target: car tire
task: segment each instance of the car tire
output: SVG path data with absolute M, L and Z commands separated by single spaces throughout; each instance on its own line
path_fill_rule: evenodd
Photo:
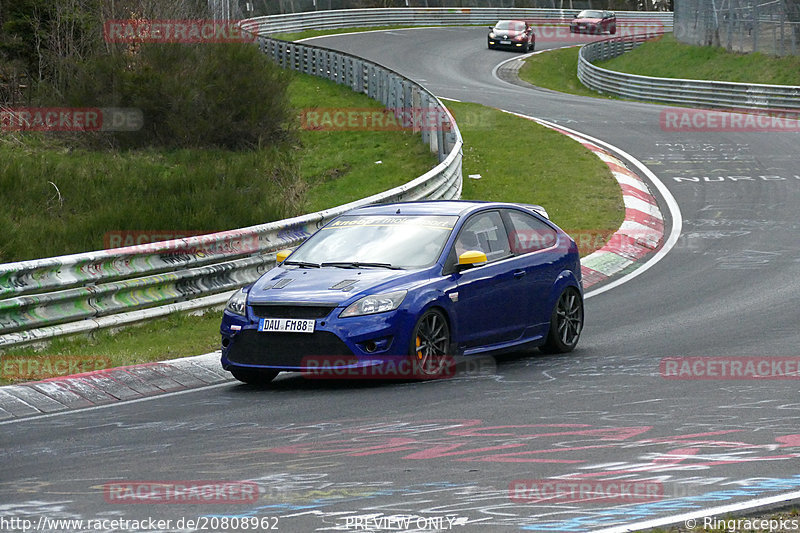
M 450 353 L 450 330 L 447 320 L 442 312 L 436 309 L 428 309 L 418 320 L 413 331 L 409 348 L 409 357 L 411 358 L 415 377 L 421 379 L 434 379 L 442 377 L 453 370 L 453 360 Z
M 241 382 L 252 385 L 261 386 L 268 384 L 278 375 L 278 371 L 257 370 L 243 369 L 231 369 L 230 371 L 234 378 Z
M 583 326 L 584 319 L 583 298 L 575 287 L 570 286 L 563 290 L 558 299 L 551 315 L 550 325 L 546 341 L 540 348 L 544 353 L 566 353 L 572 351 L 577 345 Z

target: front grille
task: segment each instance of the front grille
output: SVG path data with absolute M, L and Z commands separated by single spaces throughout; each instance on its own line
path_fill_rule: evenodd
M 284 333 L 258 332 L 254 330 L 244 330 L 233 338 L 227 356 L 228 360 L 233 363 L 253 365 L 268 365 L 298 367 L 303 366 L 303 359 L 307 357 L 334 356 L 353 356 L 352 352 L 342 340 L 332 333 L 324 331 L 318 331 L 310 334 L 296 333 Z
M 302 319 L 314 319 L 323 318 L 329 315 L 336 306 L 292 305 L 253 305 L 252 308 L 255 315 L 260 318 L 279 318 Z

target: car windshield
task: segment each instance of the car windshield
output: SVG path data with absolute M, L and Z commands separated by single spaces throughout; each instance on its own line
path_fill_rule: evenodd
M 499 21 L 495 26 L 495 30 L 504 31 L 502 30 L 511 31 L 524 31 L 525 27 L 524 23 L 517 21 Z
M 580 12 L 577 16 L 577 18 L 586 18 L 599 19 L 603 17 L 603 12 L 601 11 L 589 10 L 585 10 Z
M 302 263 L 318 265 L 332 263 L 339 267 L 356 266 L 388 267 L 409 269 L 429 267 L 438 259 L 458 217 L 454 216 L 346 215 L 338 218 L 310 237 L 288 260 L 286 264 Z

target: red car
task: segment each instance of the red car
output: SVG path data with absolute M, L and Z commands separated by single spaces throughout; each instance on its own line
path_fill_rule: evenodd
M 570 31 L 573 33 L 581 33 L 585 32 L 589 33 L 600 34 L 607 31 L 612 35 L 616 33 L 616 17 L 614 13 L 609 11 L 595 10 L 583 10 L 570 22 Z
M 526 52 L 533 50 L 535 47 L 535 35 L 532 28 L 527 22 L 520 20 L 501 20 L 492 27 L 487 39 L 488 49 L 498 48 L 511 49 Z

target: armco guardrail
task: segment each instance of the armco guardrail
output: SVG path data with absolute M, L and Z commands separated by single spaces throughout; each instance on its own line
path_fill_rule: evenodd
M 386 107 L 428 109 L 437 117 L 437 128 L 413 126 L 439 156 L 439 166 L 401 187 L 340 207 L 295 218 L 227 232 L 160 243 L 0 265 L 0 346 L 18 344 L 156 317 L 177 311 L 223 304 L 232 290 L 249 282 L 274 265 L 274 251 L 299 244 L 327 220 L 351 208 L 372 203 L 419 199 L 456 198 L 461 194 L 461 137 L 455 122 L 438 99 L 421 86 L 380 65 L 356 57 L 305 44 L 261 38 L 260 48 L 283 66 L 335 80 L 382 102 Z M 489 24 L 501 18 L 520 18 L 557 23 L 566 21 L 575 11 L 540 9 L 450 8 L 400 8 L 323 11 L 262 17 L 243 22 L 244 26 L 262 35 L 320 28 L 393 25 L 456 25 Z M 633 26 L 650 23 L 671 26 L 672 13 L 617 12 L 618 19 Z
M 453 25 L 485 25 L 492 24 L 502 19 L 524 19 L 540 23 L 567 23 L 579 10 L 528 8 L 466 8 L 382 8 L 321 11 L 260 17 L 250 20 L 259 22 L 259 34 L 293 33 L 316 28 L 348 28 L 393 25 L 424 26 Z M 656 12 L 616 11 L 618 23 L 628 25 L 655 25 L 672 28 L 673 12 Z
M 613 71 L 596 66 L 594 62 L 616 57 L 638 46 L 657 35 L 644 34 L 609 39 L 588 44 L 582 47 L 579 54 L 578 77 L 585 86 L 597 91 L 635 99 L 688 106 L 728 109 L 769 110 L 775 112 L 800 112 L 800 87 L 683 79 L 650 77 Z
M 295 218 L 227 232 L 145 245 L 0 265 L 0 346 L 32 342 L 56 336 L 150 318 L 178 310 L 206 307 L 223 303 L 232 290 L 254 280 L 274 264 L 274 252 L 300 243 L 328 220 L 352 208 L 369 204 L 406 200 L 459 198 L 461 190 L 462 139 L 452 116 L 435 96 L 416 83 L 382 66 L 353 56 L 307 45 L 262 38 L 259 46 L 282 66 L 330 79 L 365 93 L 390 108 L 400 110 L 413 109 L 421 112 L 402 115 L 408 123 L 439 156 L 440 163 L 430 171 L 402 186 L 343 206 Z

